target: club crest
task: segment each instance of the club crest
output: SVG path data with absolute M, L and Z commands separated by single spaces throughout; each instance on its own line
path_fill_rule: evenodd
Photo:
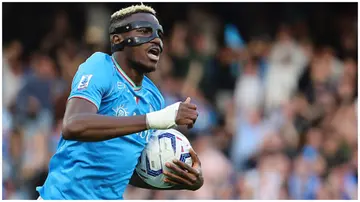
M 127 110 L 126 109 L 123 105 L 118 106 L 117 108 L 113 109 L 115 113 L 116 116 L 118 117 L 123 116 L 127 116 L 128 114 Z
M 126 85 L 122 82 L 118 81 L 120 82 L 117 82 L 117 88 L 120 90 L 122 90 L 126 88 Z

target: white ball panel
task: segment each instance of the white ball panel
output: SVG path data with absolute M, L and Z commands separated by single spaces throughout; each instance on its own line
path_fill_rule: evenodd
M 154 133 L 151 138 L 148 144 L 142 153 L 139 164 L 137 165 L 136 170 L 140 177 L 147 183 L 155 187 L 162 188 L 167 188 L 172 186 L 167 184 L 163 181 L 165 179 L 165 175 L 162 174 L 163 170 L 170 171 L 165 165 L 166 161 L 172 163 L 174 159 L 181 160 L 185 161 L 188 165 L 192 166 L 192 161 L 189 154 L 189 150 L 191 146 L 187 138 L 181 133 L 173 129 L 167 130 L 159 130 Z

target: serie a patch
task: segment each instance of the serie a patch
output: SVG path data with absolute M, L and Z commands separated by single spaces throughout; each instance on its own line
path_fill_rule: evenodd
M 83 75 L 80 80 L 79 85 L 78 83 L 78 87 L 77 89 L 79 90 L 87 88 L 93 75 Z

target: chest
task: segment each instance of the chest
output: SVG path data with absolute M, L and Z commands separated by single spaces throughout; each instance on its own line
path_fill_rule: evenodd
M 104 115 L 117 117 L 132 116 L 144 115 L 147 113 L 152 112 L 156 110 L 156 105 L 154 101 L 154 97 L 143 89 L 136 91 L 132 89 L 127 85 L 122 82 L 117 82 L 109 95 L 105 95 L 102 99 L 100 106 L 99 113 Z M 150 137 L 152 131 L 148 130 L 134 134 L 125 136 L 122 138 L 135 143 L 139 143 L 142 145 L 147 143 Z
M 100 108 L 100 112 L 107 115 L 112 116 L 120 117 L 121 116 L 130 116 L 143 115 L 150 112 L 154 111 L 155 107 L 154 106 L 153 99 L 152 95 L 148 93 L 145 89 L 137 90 L 130 89 L 130 87 L 124 83 L 119 81 L 114 86 L 110 94 L 103 97 L 102 102 Z

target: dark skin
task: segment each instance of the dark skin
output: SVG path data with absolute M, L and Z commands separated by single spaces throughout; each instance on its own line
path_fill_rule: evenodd
M 191 157 L 193 161 L 192 167 L 178 160 L 174 160 L 173 163 L 166 163 L 166 166 L 174 172 L 170 172 L 164 171 L 164 175 L 168 176 L 167 177 L 164 181 L 167 183 L 175 185 L 175 188 L 186 189 L 193 190 L 194 191 L 198 189 L 203 185 L 204 181 L 202 174 L 201 168 L 201 164 L 200 160 L 197 155 L 193 149 L 191 149 L 190 152 Z
M 193 149 L 191 149 L 190 154 L 193 161 L 192 167 L 180 161 L 175 160 L 171 163 L 166 163 L 166 166 L 174 172 L 163 171 L 163 174 L 168 177 L 164 181 L 164 182 L 174 186 L 168 189 L 173 190 L 178 190 L 185 189 L 194 191 L 198 189 L 202 186 L 204 182 L 201 170 L 201 164 L 200 160 L 197 155 Z M 141 188 L 149 189 L 161 189 L 159 188 L 153 187 L 147 184 L 138 176 L 135 171 L 130 181 L 131 185 Z
M 104 141 L 147 130 L 146 117 L 145 115 L 119 117 L 106 116 L 97 114 L 98 110 L 94 104 L 84 99 L 74 97 L 68 101 L 63 121 L 62 131 L 64 139 L 88 142 Z M 127 47 L 121 52 L 114 53 L 115 59 L 128 76 L 134 81 L 136 85 L 140 85 L 145 73 L 155 71 L 159 62 L 149 58 L 147 54 L 150 47 L 155 45 L 159 47 L 162 43 L 161 39 L 156 38 L 151 41 L 142 45 L 133 47 Z M 179 161 L 175 162 L 166 166 L 171 169 L 174 173 L 164 173 L 167 177 L 166 182 L 175 186 L 170 189 L 179 189 L 198 190 L 203 184 L 203 179 L 201 171 L 201 163 L 194 151 L 190 151 L 193 162 L 193 166 L 191 167 L 184 163 Z M 181 103 L 175 121 L 178 126 L 185 126 L 191 129 L 198 116 L 197 108 L 195 104 L 190 103 L 191 99 L 187 97 L 186 101 Z M 133 21 L 148 21 L 152 23 L 159 23 L 154 15 L 146 13 L 136 13 L 127 18 L 125 23 Z M 134 30 L 121 35 L 117 34 L 111 36 L 112 43 L 119 43 L 126 38 L 130 36 L 138 36 L 145 33 L 141 31 Z M 158 189 L 144 183 L 137 175 L 135 171 L 130 183 L 131 184 L 138 187 L 150 189 Z
M 148 50 L 153 46 L 162 47 L 163 42 L 160 38 L 156 38 L 151 41 L 147 43 L 143 44 L 139 46 L 129 47 L 125 47 L 122 52 L 115 52 L 114 56 L 116 60 L 121 67 L 124 71 L 134 82 L 138 86 L 140 86 L 144 76 L 144 73 L 152 72 L 156 70 L 158 63 L 158 61 L 150 59 L 147 54 Z M 121 26 L 134 21 L 147 21 L 155 24 L 159 24 L 158 19 L 154 15 L 146 13 L 137 13 L 132 15 L 127 18 L 120 24 Z M 113 44 L 117 44 L 121 42 L 125 39 L 129 37 L 140 36 L 149 36 L 149 34 L 146 30 L 140 29 L 132 30 L 129 32 L 121 34 L 115 34 L 111 36 L 111 40 Z M 135 65 L 138 68 L 134 68 Z

